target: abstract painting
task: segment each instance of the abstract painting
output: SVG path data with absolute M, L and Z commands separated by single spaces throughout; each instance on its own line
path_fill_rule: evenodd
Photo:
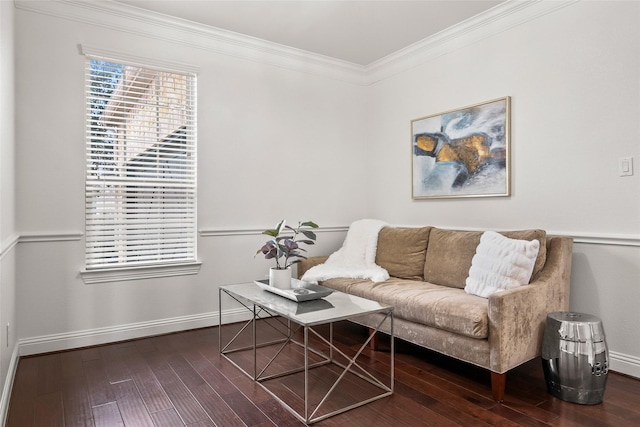
M 411 121 L 412 147 L 412 199 L 468 197 L 510 196 L 510 96 L 417 119 Z

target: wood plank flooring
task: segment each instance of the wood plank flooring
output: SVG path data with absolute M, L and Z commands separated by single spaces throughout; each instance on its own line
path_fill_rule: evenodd
M 6 427 L 109 426 L 203 427 L 208 426 L 304 426 L 267 392 L 219 354 L 218 336 L 219 328 L 213 327 L 83 349 L 21 358 L 13 387 Z M 491 397 L 489 372 L 399 341 L 396 345 L 395 372 L 395 390 L 394 395 L 315 423 L 317 427 L 332 426 L 604 426 L 620 427 L 640 425 L 640 380 L 609 372 L 604 402 L 597 405 L 579 405 L 558 400 L 547 393 L 540 360 L 536 359 L 510 372 L 507 378 L 506 396 L 503 403 L 495 403 Z M 334 338 L 342 351 L 352 354 L 366 335 L 366 329 L 349 322 L 339 322 L 334 329 Z M 380 376 L 388 372 L 390 362 L 388 337 L 382 337 L 380 351 L 365 350 L 358 361 Z M 294 401 L 303 385 L 299 377 L 281 378 L 275 388 Z M 337 400 L 358 398 L 368 387 L 349 387 L 346 383 L 336 391 Z M 299 351 L 287 348 L 283 353 L 292 360 L 300 357 Z M 323 382 L 331 372 L 315 374 L 311 381 Z M 254 359 L 238 353 L 240 363 L 250 363 Z M 223 328 L 224 336 L 235 324 Z

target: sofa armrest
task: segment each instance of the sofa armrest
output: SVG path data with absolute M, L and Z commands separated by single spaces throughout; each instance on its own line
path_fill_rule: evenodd
M 503 373 L 540 355 L 546 317 L 549 312 L 568 310 L 572 248 L 572 238 L 554 237 L 547 240 L 547 260 L 543 269 L 530 284 L 513 289 L 496 293 L 490 296 L 488 304 L 490 354 L 490 368 L 492 372 Z
M 547 287 L 541 284 L 531 284 L 514 289 L 497 293 L 490 296 L 488 314 L 489 320 L 490 370 L 497 373 L 503 373 L 535 357 L 540 354 L 540 346 L 544 329 L 544 322 L 547 312 L 545 292 Z
M 297 278 L 301 278 L 306 271 L 312 267 L 324 263 L 328 258 L 328 256 L 313 256 L 306 259 L 302 259 L 297 265 Z

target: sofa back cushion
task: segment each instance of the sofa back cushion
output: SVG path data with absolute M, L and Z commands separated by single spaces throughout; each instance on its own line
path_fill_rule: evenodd
M 376 264 L 386 269 L 390 276 L 406 279 L 419 280 L 423 280 L 424 267 L 428 240 L 430 231 L 432 227 L 410 228 L 400 228 L 386 227 L 381 229 L 378 235 L 378 239 L 376 257 Z
M 483 231 L 461 231 L 432 228 L 429 237 L 424 269 L 424 280 L 434 284 L 464 289 L 476 248 L 480 242 Z M 532 278 L 543 268 L 546 260 L 546 232 L 542 230 L 519 230 L 515 231 L 500 232 L 500 234 L 513 239 L 532 240 L 536 239 L 540 242 L 540 246 L 533 271 Z

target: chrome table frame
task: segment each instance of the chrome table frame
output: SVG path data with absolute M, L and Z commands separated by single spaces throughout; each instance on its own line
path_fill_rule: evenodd
M 299 303 L 308 308 L 309 302 L 297 303 L 260 289 L 257 285 L 250 283 L 244 284 L 221 286 L 219 290 L 219 344 L 220 354 L 227 360 L 259 384 L 297 418 L 307 424 L 313 423 L 388 396 L 393 393 L 394 373 L 393 307 L 362 298 L 356 297 L 337 291 L 323 299 L 333 307 L 329 309 L 323 308 L 300 314 L 295 313 Z M 385 314 L 352 358 L 333 345 L 333 322 L 371 313 L 381 313 Z M 391 348 L 391 358 L 388 386 L 370 373 L 356 361 L 381 326 L 388 318 L 390 322 Z M 321 415 L 316 415 L 347 373 L 351 373 L 382 390 L 380 394 Z M 304 413 L 300 413 L 280 398 L 263 383 L 267 380 L 302 372 L 304 371 Z M 230 340 L 223 345 L 222 338 L 222 303 L 223 295 L 230 297 L 251 312 L 252 316 Z M 342 369 L 341 373 L 326 393 L 313 408 L 309 399 L 309 370 L 328 364 L 334 364 Z M 266 371 L 290 343 L 299 346 L 304 349 L 304 366 L 265 376 Z M 256 328 L 256 320 L 273 319 L 286 329 L 280 330 L 268 322 L 269 326 L 282 334 L 283 338 L 261 343 L 257 343 Z M 230 357 L 230 353 L 252 350 L 253 356 L 253 372 L 248 372 Z M 259 372 L 257 365 L 257 348 L 280 345 L 275 354 Z M 237 348 L 230 348 L 236 339 L 250 327 L 253 341 L 251 345 Z M 309 341 L 310 335 L 319 339 L 329 350 L 327 354 L 311 347 Z M 329 339 L 326 338 L 312 327 L 329 323 Z M 310 363 L 309 352 L 321 357 L 320 362 Z M 303 343 L 293 337 L 303 328 Z M 335 359 L 334 352 L 347 360 L 346 365 Z M 358 302 L 365 306 L 358 306 Z

